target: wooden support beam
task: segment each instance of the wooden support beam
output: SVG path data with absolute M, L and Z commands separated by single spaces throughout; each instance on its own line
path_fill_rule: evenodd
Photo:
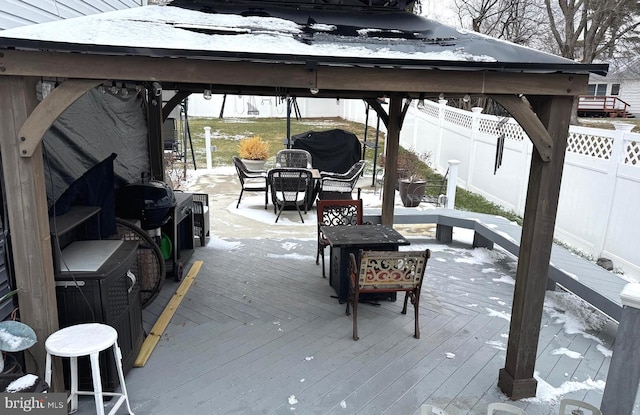
M 59 328 L 53 265 L 52 250 L 47 209 L 46 186 L 44 180 L 44 172 L 41 137 L 33 137 L 34 146 L 31 157 L 27 158 L 22 157 L 18 139 L 20 130 L 37 106 L 36 91 L 37 78 L 31 78 L 8 76 L 0 76 L 0 143 L 5 191 L 9 196 L 6 203 L 14 268 L 18 293 L 19 310 L 21 321 L 33 328 L 37 336 L 38 342 L 30 348 L 30 353 L 26 354 L 26 371 L 44 377 L 45 358 L 46 354 L 44 344 L 47 337 Z M 64 388 L 61 367 L 57 366 L 52 383 L 52 390 L 60 393 Z M 65 109 L 71 102 L 63 103 L 58 101 Z
M 103 82 L 95 80 L 67 80 L 62 83 L 51 92 L 45 99 L 40 102 L 21 128 L 18 135 L 20 142 L 20 157 L 31 157 L 34 153 L 35 149 L 40 143 L 46 132 L 57 118 L 74 102 L 92 88 Z
M 397 181 L 397 169 L 393 167 L 397 165 L 402 114 L 402 104 L 403 96 L 398 93 L 392 93 L 390 96 L 388 119 L 389 118 L 388 130 L 386 140 L 385 169 L 385 175 L 383 187 L 381 222 L 386 225 L 393 225 L 395 193 L 395 185 Z
M 365 99 L 365 103 L 366 102 L 374 109 L 376 113 L 387 129 L 389 128 L 389 116 L 381 104 L 377 99 Z
M 531 140 L 543 161 L 549 161 L 551 158 L 553 142 L 545 127 L 535 113 L 531 112 L 530 103 L 524 97 L 520 97 L 516 95 L 488 95 L 488 97 L 499 103 L 502 106 L 515 118 Z
M 551 161 L 545 162 L 536 149 L 532 154 L 532 158 L 516 278 L 505 367 L 500 370 L 498 386 L 513 400 L 535 396 L 537 383 L 534 377 L 535 362 L 551 252 L 569 126 L 573 97 L 541 97 L 531 101 L 534 109 L 553 141 Z
M 176 291 L 152 328 L 151 331 L 144 341 L 140 351 L 133 365 L 135 367 L 143 367 L 147 362 L 174 314 L 194 281 L 203 263 L 202 261 L 195 261 L 188 273 Z
M 168 117 L 175 107 L 192 93 L 188 91 L 177 91 L 175 95 L 163 106 L 162 113 L 162 122 L 166 121 Z

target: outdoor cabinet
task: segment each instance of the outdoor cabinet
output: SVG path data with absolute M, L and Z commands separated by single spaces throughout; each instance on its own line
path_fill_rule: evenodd
M 125 374 L 131 368 L 144 340 L 141 305 L 139 286 L 134 275 L 129 272 L 135 263 L 138 241 L 104 240 L 77 241 L 62 250 L 61 259 L 67 266 L 68 270 L 58 273 L 55 277 L 60 328 L 82 323 L 95 322 L 106 324 L 116 329 L 123 359 L 122 363 Z M 118 387 L 119 382 L 113 355 L 110 349 L 100 354 L 103 390 L 112 392 Z M 79 389 L 89 390 L 93 389 L 90 363 L 88 357 L 78 358 Z M 69 387 L 69 368 L 68 359 L 63 359 L 63 364 L 66 387 Z

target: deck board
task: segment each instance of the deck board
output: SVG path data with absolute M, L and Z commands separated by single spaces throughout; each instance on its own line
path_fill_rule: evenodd
M 421 340 L 413 338 L 413 314 L 401 315 L 402 296 L 395 302 L 382 301 L 379 305 L 359 305 L 359 342 L 351 340 L 352 320 L 345 315 L 345 304 L 338 304 L 334 291 L 315 263 L 315 241 L 244 239 L 236 249 L 224 250 L 197 248 L 192 259 L 205 263 L 145 367 L 131 369 L 127 375 L 127 385 L 136 415 L 203 414 L 311 414 L 419 414 L 421 404 L 429 403 L 446 409 L 450 415 L 485 415 L 487 403 L 508 400 L 497 388 L 498 371 L 504 364 L 513 286 L 500 278 L 515 275 L 509 258 L 496 263 L 474 262 L 471 247 L 461 250 L 455 243 L 445 248 L 434 241 L 421 239 L 411 243 L 413 249 L 431 244 L 433 251 L 426 274 L 420 310 Z M 536 369 L 540 377 L 556 387 L 568 380 L 604 379 L 610 359 L 596 348 L 601 343 L 611 349 L 611 331 L 592 333 L 600 340 L 567 333 L 548 313 L 543 314 Z M 168 301 L 178 283 L 168 280 L 157 300 L 144 310 L 145 325 L 161 312 L 161 304 Z M 531 414 L 548 415 L 558 413 L 558 402 L 534 401 L 514 402 Z M 602 391 L 580 391 L 567 395 L 599 404 Z M 583 354 L 581 360 L 551 354 L 561 346 Z M 94 410 L 91 398 L 82 398 L 78 415 L 92 414 Z M 299 401 L 293 405 L 287 401 L 292 394 Z

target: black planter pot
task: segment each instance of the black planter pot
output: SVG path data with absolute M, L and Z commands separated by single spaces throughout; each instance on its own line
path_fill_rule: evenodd
M 405 207 L 417 207 L 422 200 L 425 193 L 426 185 L 426 181 L 420 181 L 398 180 L 399 187 L 399 191 L 402 202 Z

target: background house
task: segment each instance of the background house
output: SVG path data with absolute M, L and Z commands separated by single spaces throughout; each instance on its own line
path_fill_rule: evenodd
M 640 56 L 629 60 L 626 60 L 622 63 L 612 64 L 610 72 L 605 76 L 594 74 L 590 75 L 587 95 L 601 97 L 614 97 L 628 105 L 627 110 L 628 116 L 640 117 L 640 71 L 637 64 L 640 63 Z
M 0 30 L 12 28 L 31 24 L 40 23 L 82 16 L 145 5 L 147 4 L 147 0 L 118 0 L 114 1 L 98 0 L 55 0 L 46 1 L 36 0 L 6 0 L 0 10 Z

